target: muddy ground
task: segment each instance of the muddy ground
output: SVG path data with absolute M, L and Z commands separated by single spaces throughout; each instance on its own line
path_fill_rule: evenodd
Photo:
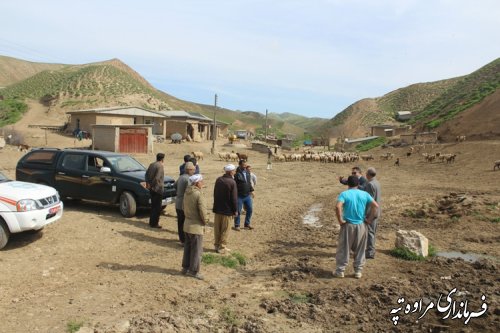
M 169 205 L 161 219 L 162 230 L 148 228 L 148 211 L 142 211 L 134 218 L 124 219 L 115 207 L 82 202 L 67 202 L 63 218 L 39 234 L 17 234 L 0 254 L 0 312 L 2 316 L 0 332 L 65 332 L 70 327 L 82 327 L 81 332 L 382 332 L 500 332 L 500 297 L 498 266 L 500 233 L 500 171 L 493 172 L 493 161 L 500 159 L 500 141 L 478 141 L 427 147 L 428 152 L 457 153 L 455 164 L 428 163 L 415 154 L 407 159 L 404 148 L 390 149 L 401 161 L 401 167 L 394 166 L 394 161 L 358 162 L 362 168 L 377 167 L 382 188 L 383 212 L 378 233 L 376 259 L 368 261 L 361 280 L 354 279 L 351 264 L 344 279 L 333 279 L 338 228 L 334 215 L 335 198 L 345 188 L 337 182 L 338 175 L 347 175 L 354 164 L 327 164 L 300 162 L 274 163 L 271 171 L 266 170 L 266 155 L 251 150 L 237 149 L 248 153 L 258 180 L 254 204 L 253 231 L 230 232 L 229 247 L 245 256 L 248 263 L 235 269 L 214 265 L 202 264 L 203 282 L 180 275 L 182 251 L 177 239 L 175 209 Z M 179 145 L 155 144 L 155 151 L 166 152 L 166 173 L 176 177 L 183 155 L 194 150 L 205 151 L 206 157 L 200 164 L 206 183 L 205 195 L 209 209 L 212 204 L 213 185 L 225 163 L 209 155 L 211 143 L 184 143 Z M 468 252 L 471 261 L 438 256 L 422 262 L 403 261 L 390 255 L 398 228 L 421 231 L 439 252 Z M 421 319 L 417 320 L 428 304 L 443 294 L 442 307 L 447 304 L 446 297 L 453 288 L 458 288 L 453 297 L 458 310 L 460 301 L 468 301 L 469 312 L 479 313 L 486 295 L 487 313 L 464 324 L 465 318 L 442 319 L 448 313 L 431 310 Z M 0 151 L 0 168 L 12 178 L 15 174 L 15 164 L 22 154 L 8 146 Z M 422 300 L 422 310 L 417 313 L 398 312 L 399 319 L 395 326 L 390 311 L 398 307 L 398 298 L 405 298 L 404 305 Z M 72 147 L 75 140 L 50 134 L 49 146 Z M 213 253 L 213 232 L 209 226 L 204 239 L 204 253 Z M 145 166 L 155 158 L 151 154 L 136 156 Z M 232 150 L 218 141 L 217 151 Z M 314 224 L 304 224 L 307 214 Z

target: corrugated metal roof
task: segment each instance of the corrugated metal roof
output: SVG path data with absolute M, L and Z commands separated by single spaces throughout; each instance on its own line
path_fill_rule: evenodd
M 100 108 L 84 110 L 70 111 L 66 114 L 80 114 L 89 113 L 110 114 L 118 115 L 141 116 L 146 116 L 151 117 L 162 118 L 165 116 L 158 112 L 144 109 L 139 107 L 113 107 L 109 108 Z
M 368 136 L 370 137 L 366 137 L 354 139 L 350 139 L 346 140 L 346 143 L 354 143 L 367 141 L 378 138 L 380 136 Z
M 411 115 L 411 112 L 409 111 L 399 111 L 398 114 L 399 116 L 404 115 Z

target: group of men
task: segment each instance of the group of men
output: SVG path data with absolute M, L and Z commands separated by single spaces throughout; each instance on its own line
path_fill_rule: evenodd
M 199 279 L 203 279 L 199 272 L 202 251 L 204 226 L 208 223 L 206 213 L 205 204 L 201 190 L 204 184 L 203 177 L 200 173 L 199 167 L 189 155 L 185 155 L 183 164 L 179 168 L 181 174 L 175 183 L 176 191 L 176 200 L 175 205 L 177 216 L 178 235 L 180 243 L 185 248 L 182 263 L 182 273 Z M 227 242 L 230 225 L 233 224 L 233 230 L 240 231 L 240 217 L 244 207 L 246 211 L 243 229 L 253 230 L 252 222 L 254 190 L 258 179 L 252 172 L 246 160 L 240 160 L 237 168 L 233 164 L 229 164 L 224 167 L 224 174 L 216 179 L 214 190 L 214 202 L 213 206 L 214 220 L 214 242 L 215 252 L 223 254 L 231 250 L 227 247 Z M 151 228 L 161 228 L 159 222 L 163 192 L 164 170 L 163 166 L 165 154 L 158 152 L 155 162 L 151 163 L 146 172 L 145 180 L 151 196 L 151 213 L 149 223 Z
M 368 169 L 364 178 L 359 167 L 353 167 L 351 175 L 346 178 L 340 177 L 339 182 L 349 187 L 338 196 L 336 207 L 336 215 L 340 225 L 340 230 L 337 247 L 335 276 L 343 279 L 350 253 L 354 253 L 354 278 L 361 278 L 366 259 L 375 259 L 375 236 L 381 211 L 380 206 L 381 188 L 376 176 L 376 170 L 372 166 Z M 230 225 L 233 224 L 233 230 L 239 231 L 243 206 L 246 210 L 244 229 L 253 230 L 252 222 L 254 190 L 256 178 L 245 160 L 240 160 L 237 168 L 232 163 L 224 166 L 224 174 L 217 178 L 214 187 L 214 201 L 212 210 L 214 214 L 214 245 L 216 253 L 225 253 L 231 250 L 227 246 Z M 203 228 L 207 223 L 205 205 L 201 190 L 203 186 L 203 177 L 195 164 L 196 160 L 192 161 L 187 154 L 184 159 L 185 163 L 180 166 L 181 174 L 175 184 L 177 192 L 176 201 L 179 240 L 184 247 L 184 254 L 182 264 L 182 273 L 199 279 L 203 279 L 199 273 L 203 239 Z M 150 165 L 146 173 L 146 183 L 151 195 L 151 214 L 149 223 L 152 228 L 160 228 L 159 221 L 163 191 L 163 169 L 164 153 L 158 153 L 155 162 Z
M 380 184 L 376 178 L 376 170 L 372 167 L 368 168 L 366 174 L 366 178 L 362 176 L 360 167 L 352 167 L 352 173 L 347 179 L 343 177 L 339 177 L 340 183 L 348 186 L 348 190 L 342 192 L 338 197 L 336 207 L 336 214 L 341 228 L 338 240 L 336 258 L 336 266 L 335 277 L 344 278 L 344 273 L 349 261 L 350 251 L 354 256 L 354 277 L 358 279 L 362 277 L 362 272 L 366 259 L 374 259 L 375 255 L 375 238 L 378 222 L 381 212 L 380 206 L 381 190 Z

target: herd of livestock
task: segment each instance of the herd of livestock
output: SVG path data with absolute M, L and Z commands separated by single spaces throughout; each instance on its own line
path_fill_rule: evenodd
M 361 160 L 366 161 L 375 160 L 374 154 L 360 154 L 356 152 L 349 152 L 327 151 L 317 152 L 310 150 L 293 153 L 285 153 L 281 152 L 272 154 L 272 160 L 275 162 L 290 162 L 299 161 L 329 163 L 346 163 L 355 162 Z M 423 160 L 430 163 L 436 162 L 447 163 L 454 163 L 458 154 L 436 152 L 436 153 L 421 152 L 427 148 L 424 144 L 410 146 L 405 154 L 407 159 L 415 155 L 422 156 Z M 248 160 L 248 154 L 231 151 L 233 152 L 217 152 L 218 156 L 221 161 L 232 161 L 236 162 L 242 159 Z M 378 160 L 390 160 L 395 158 L 395 154 L 391 152 L 387 152 L 378 156 Z M 494 162 L 493 170 L 500 170 L 500 159 Z M 466 137 L 457 137 L 457 141 L 464 141 Z M 399 165 L 399 158 L 397 158 L 395 164 Z M 433 149 L 432 145 L 430 148 Z

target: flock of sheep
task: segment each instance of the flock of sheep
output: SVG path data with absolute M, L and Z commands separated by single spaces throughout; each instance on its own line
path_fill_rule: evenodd
M 368 161 L 376 159 L 372 154 L 360 154 L 353 152 L 322 151 L 322 152 L 305 151 L 301 153 L 285 153 L 273 154 L 272 157 L 275 162 L 309 161 L 315 161 L 323 163 L 346 163 L 360 161 L 358 160 Z M 444 154 L 440 152 L 432 153 L 423 152 L 421 155 L 425 161 L 430 163 L 434 162 L 451 163 L 455 162 L 457 154 Z M 237 162 L 242 159 L 247 161 L 249 155 L 232 151 L 233 152 L 219 152 L 218 156 L 220 160 Z M 416 153 L 418 153 L 425 148 L 425 144 L 410 147 L 406 153 L 407 158 Z M 380 160 L 389 160 L 395 157 L 394 153 L 388 152 L 379 156 Z M 199 152 L 192 152 L 192 155 L 198 159 L 203 159 L 203 153 Z M 500 159 L 494 162 L 493 170 L 500 170 Z M 465 136 L 459 136 L 456 141 L 465 141 Z M 396 162 L 399 166 L 399 157 Z

